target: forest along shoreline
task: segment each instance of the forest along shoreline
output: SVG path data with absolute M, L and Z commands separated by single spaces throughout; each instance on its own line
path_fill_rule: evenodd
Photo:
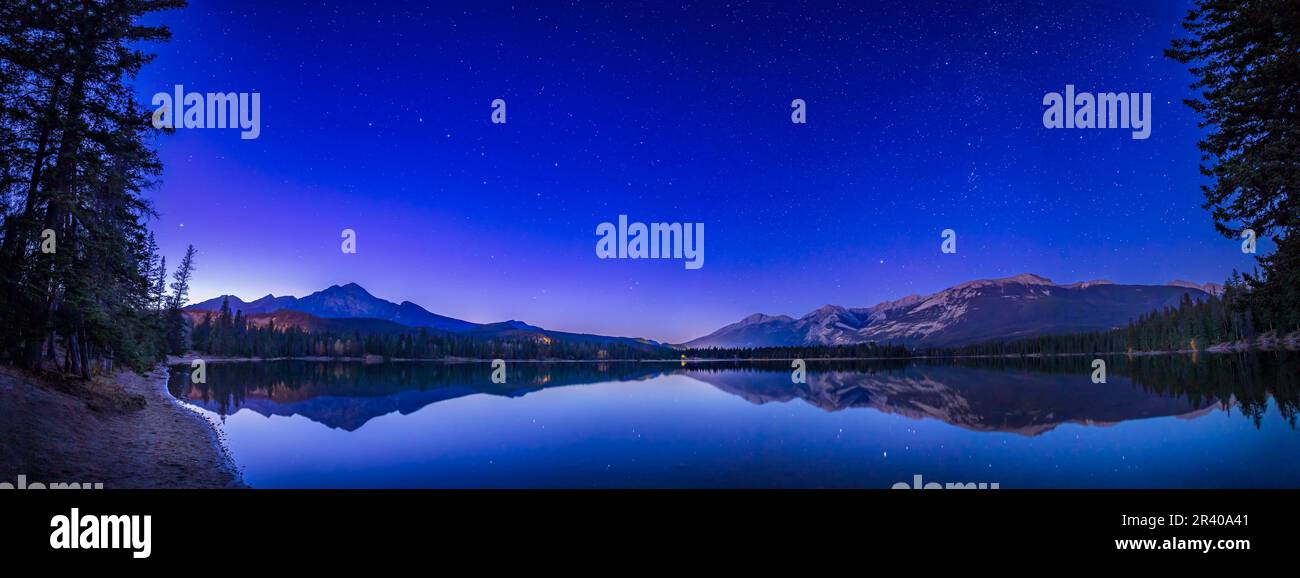
M 50 488 L 52 484 L 79 484 L 70 488 L 124 488 L 235 488 L 246 487 L 214 424 L 172 397 L 167 390 L 168 368 L 160 363 L 144 376 L 130 370 L 120 370 L 87 382 L 54 375 L 41 375 L 0 365 L 0 462 L 0 488 Z
M 938 354 L 921 352 L 904 356 L 827 356 L 819 354 L 819 346 L 809 346 L 803 357 L 751 355 L 769 348 L 754 348 L 735 350 L 752 353 L 748 356 L 732 357 L 714 357 L 698 355 L 704 350 L 684 350 L 687 354 L 683 359 L 507 359 L 507 363 L 604 363 L 617 362 L 640 363 L 671 363 L 705 361 L 730 361 L 743 360 L 766 361 L 803 359 L 822 360 L 892 360 L 907 359 L 918 360 L 960 358 L 1031 358 L 1054 357 L 1179 355 L 1203 353 L 1212 354 L 1255 352 L 1300 352 L 1300 332 L 1279 335 L 1273 331 L 1249 340 L 1217 343 L 1203 348 L 1161 349 L 1124 351 L 975 354 L 949 353 Z M 169 355 L 166 359 L 166 366 L 190 366 L 197 360 L 206 364 L 223 363 L 247 363 L 293 361 L 324 362 L 360 362 L 368 364 L 403 362 L 449 363 L 487 363 L 494 359 L 461 357 L 427 358 L 385 358 L 379 355 L 353 356 L 278 356 L 274 357 L 203 355 L 196 352 L 190 352 L 184 355 Z M 799 349 L 790 345 L 771 349 Z

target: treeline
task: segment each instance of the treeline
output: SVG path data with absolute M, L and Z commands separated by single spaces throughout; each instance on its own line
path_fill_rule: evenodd
M 150 12 L 183 6 L 182 0 L 54 1 L 0 3 L 0 359 L 30 368 L 46 367 L 87 378 L 120 362 L 141 369 L 178 345 L 177 302 L 183 302 L 189 276 L 177 277 L 172 297 L 165 296 L 166 271 L 145 222 L 155 214 L 141 192 L 153 185 L 162 168 L 147 140 L 156 132 L 128 83 L 152 57 L 134 47 L 170 38 L 166 28 L 142 25 L 140 19 Z
M 749 348 L 694 348 L 685 350 L 682 354 L 695 359 L 828 359 L 837 358 L 841 359 L 864 358 L 904 358 L 913 356 L 915 352 L 902 345 L 867 343 L 833 346 L 780 346 Z
M 412 328 L 410 332 L 382 333 L 308 331 L 296 326 L 277 327 L 272 319 L 264 324 L 253 323 L 239 311 L 232 313 L 226 300 L 218 313 L 207 313 L 194 325 L 191 337 L 193 350 L 204 355 L 246 357 L 360 357 L 372 355 L 390 359 L 443 359 L 447 358 L 556 360 L 674 359 L 678 353 L 667 347 L 608 342 L 559 340 L 541 336 L 483 339 L 422 328 Z
M 930 348 L 918 353 L 929 356 L 974 355 L 1035 355 L 1196 350 L 1227 342 L 1250 341 L 1259 335 L 1259 309 L 1250 306 L 1249 287 L 1239 274 L 1235 273 L 1226 283 L 1221 296 L 1211 295 L 1204 299 L 1193 299 L 1185 292 L 1177 307 L 1169 307 L 1142 315 L 1124 327 L 1115 330 L 1043 336 L 1016 340 L 991 342 L 953 348 Z

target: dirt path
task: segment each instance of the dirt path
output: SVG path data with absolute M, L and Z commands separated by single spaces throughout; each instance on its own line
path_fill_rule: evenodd
M 9 367 L 0 367 L 0 481 L 16 485 L 18 476 L 25 475 L 28 483 L 103 483 L 103 488 L 214 488 L 243 486 L 218 439 L 215 431 L 202 417 L 178 404 L 165 389 L 167 373 L 161 364 L 145 377 L 126 370 L 90 383 L 41 378 Z

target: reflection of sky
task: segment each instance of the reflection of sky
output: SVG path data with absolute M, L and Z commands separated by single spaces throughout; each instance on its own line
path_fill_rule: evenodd
M 919 420 L 862 408 L 828 412 L 800 401 L 756 405 L 684 375 L 672 375 L 641 381 L 557 387 L 514 398 L 477 394 L 432 404 L 407 416 L 395 413 L 375 418 L 353 432 L 329 428 L 300 416 L 267 418 L 246 409 L 227 416 L 223 428 L 232 454 L 253 487 L 636 487 L 837 486 L 883 488 L 921 473 L 928 482 L 998 482 L 1004 487 L 1139 487 L 1300 486 L 1300 437 L 1271 407 L 1259 428 L 1236 412 L 1212 411 L 1196 419 L 1152 418 L 1104 426 L 1066 424 L 1038 436 L 971 431 L 933 419 Z
M 1196 118 L 1180 101 L 1190 95 L 1187 69 L 1162 55 L 1190 1 L 1099 0 L 1016 3 L 929 1 L 770 3 L 739 8 L 724 2 L 666 3 L 340 2 L 322 3 L 192 0 L 188 8 L 155 16 L 175 33 L 136 82 L 139 101 L 180 84 L 193 91 L 261 92 L 262 136 L 245 142 L 234 130 L 182 130 L 158 140 L 165 171 L 153 198 L 161 215 L 153 227 L 173 267 L 189 242 L 200 250 L 192 297 L 302 294 L 353 281 L 380 297 L 480 323 L 519 318 L 552 329 L 685 341 L 756 312 L 801 315 L 828 302 L 859 307 L 977 279 L 1032 272 L 1063 282 L 1100 278 L 1131 283 L 1161 283 L 1175 278 L 1222 282 L 1233 268 L 1248 270 L 1253 261 L 1213 231 L 1199 188 Z M 595 226 L 623 214 L 635 220 L 706 223 L 706 265 L 686 272 L 680 262 L 602 261 L 594 258 Z M 1044 130 L 1042 96 L 1069 83 L 1083 90 L 1152 92 L 1154 129 L 1149 140 L 1132 140 L 1127 130 Z M 949 227 L 959 232 L 958 254 L 939 257 L 939 233 Z M 489 103 L 498 96 L 508 101 L 508 124 L 489 124 Z M 808 102 L 808 125 L 788 122 L 792 98 Z M 340 231 L 357 231 L 358 253 L 340 253 Z

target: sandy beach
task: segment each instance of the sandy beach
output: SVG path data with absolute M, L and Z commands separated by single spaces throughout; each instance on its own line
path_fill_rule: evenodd
M 167 370 L 160 364 L 144 376 L 126 370 L 87 383 L 39 376 L 9 367 L 0 367 L 0 482 L 17 485 L 18 476 L 25 476 L 26 482 L 100 484 L 105 488 L 236 488 L 244 486 L 232 461 L 220 443 L 216 429 L 200 415 L 182 406 L 166 390 Z

